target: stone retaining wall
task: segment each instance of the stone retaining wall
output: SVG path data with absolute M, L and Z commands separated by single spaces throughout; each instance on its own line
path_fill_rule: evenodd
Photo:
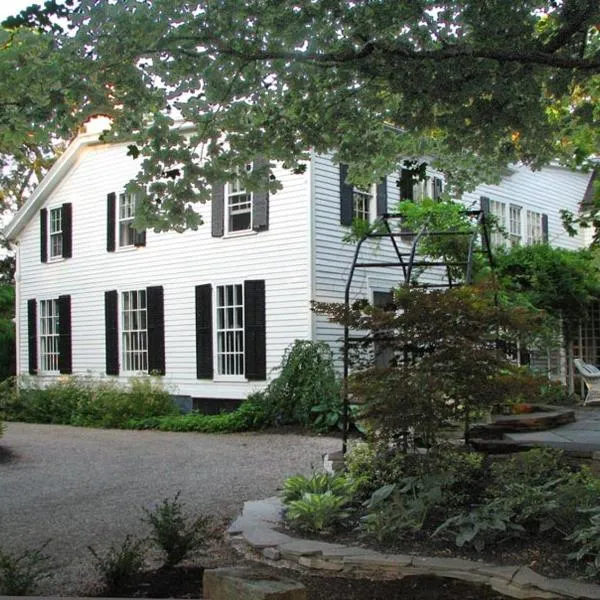
M 549 578 L 536 573 L 528 567 L 514 566 L 498 566 L 482 562 L 451 558 L 441 558 L 406 555 L 385 554 L 363 548 L 295 538 L 276 530 L 281 525 L 283 506 L 279 498 L 270 498 L 262 501 L 246 502 L 242 514 L 227 530 L 230 541 L 245 550 L 250 550 L 264 561 L 274 565 L 291 566 L 351 577 L 377 579 L 397 579 L 412 575 L 433 575 L 488 585 L 499 593 L 518 599 L 569 599 L 600 600 L 600 586 L 575 580 Z

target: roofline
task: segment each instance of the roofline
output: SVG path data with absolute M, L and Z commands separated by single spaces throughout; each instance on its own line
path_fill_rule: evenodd
M 47 198 L 50 193 L 56 188 L 66 173 L 75 163 L 81 150 L 85 147 L 106 143 L 100 141 L 100 133 L 83 133 L 76 137 L 54 164 L 25 203 L 17 212 L 9 224 L 4 228 L 3 233 L 9 241 L 14 241 Z

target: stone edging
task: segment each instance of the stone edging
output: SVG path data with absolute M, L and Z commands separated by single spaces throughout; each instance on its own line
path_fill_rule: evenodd
M 241 516 L 236 519 L 228 529 L 229 541 L 245 549 L 255 551 L 263 561 L 284 566 L 298 566 L 313 570 L 352 577 L 396 579 L 411 575 L 433 575 L 487 585 L 499 593 L 518 599 L 569 599 L 600 600 L 600 586 L 575 580 L 549 578 L 536 573 L 528 567 L 512 566 L 498 566 L 486 563 L 461 559 L 386 554 L 363 548 L 295 538 L 276 530 L 282 521 L 283 505 L 276 496 L 265 500 L 246 502 Z

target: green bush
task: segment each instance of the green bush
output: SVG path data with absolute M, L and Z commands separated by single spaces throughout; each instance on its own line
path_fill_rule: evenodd
M 192 520 L 184 516 L 184 506 L 179 499 L 181 491 L 178 491 L 172 500 L 167 498 L 153 510 L 143 509 L 146 517 L 142 520 L 152 526 L 151 538 L 163 554 L 166 566 L 173 567 L 205 545 L 208 539 L 209 519 L 202 516 Z
M 39 581 L 49 576 L 49 557 L 43 553 L 49 542 L 49 540 L 38 549 L 25 551 L 21 553 L 13 553 L 5 551 L 0 548 L 0 595 L 9 596 L 23 596 L 33 594 L 36 586 Z
M 141 571 L 144 564 L 144 550 L 145 544 L 144 540 L 138 540 L 129 535 L 127 535 L 121 544 L 114 544 L 104 553 L 100 554 L 92 547 L 88 545 L 88 549 L 95 559 L 95 566 L 100 575 L 105 592 L 111 593 L 117 591 L 130 581 L 135 575 Z
M 585 560 L 587 564 L 586 569 L 587 574 L 592 577 L 598 577 L 600 574 L 600 505 L 593 508 L 589 508 L 582 511 L 587 518 L 587 522 L 576 528 L 566 539 L 573 543 L 578 549 L 574 552 L 569 554 L 569 558 L 581 561 Z
M 4 284 L 0 284 L 0 382 L 14 374 L 15 358 L 16 353 L 15 342 L 16 337 L 15 330 L 14 316 L 15 310 L 15 295 L 14 286 Z
M 321 533 L 331 529 L 337 524 L 348 518 L 351 513 L 348 509 L 349 498 L 328 491 L 324 493 L 304 493 L 301 498 L 290 502 L 287 507 L 286 518 L 293 527 L 310 532 Z
M 131 378 L 128 389 L 111 380 L 97 380 L 74 377 L 64 378 L 43 388 L 34 380 L 25 380 L 18 391 L 8 382 L 4 382 L 0 391 L 0 409 L 9 419 L 29 422 L 101 427 L 123 427 L 128 420 L 135 418 L 146 418 L 177 413 L 177 409 L 168 392 L 163 386 L 161 381 L 155 378 L 146 376 Z
M 354 495 L 355 489 L 355 484 L 351 479 L 343 475 L 326 473 L 314 473 L 310 478 L 302 475 L 297 475 L 287 478 L 284 482 L 281 494 L 284 504 L 288 504 L 295 500 L 299 500 L 305 493 L 318 494 L 323 494 L 330 492 L 335 495 L 350 499 Z

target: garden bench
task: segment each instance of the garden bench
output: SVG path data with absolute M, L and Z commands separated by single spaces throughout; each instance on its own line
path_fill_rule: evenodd
M 587 388 L 587 393 L 584 401 L 584 405 L 593 404 L 600 404 L 600 369 L 593 365 L 585 362 L 581 359 L 574 359 L 573 364 L 581 376 Z

